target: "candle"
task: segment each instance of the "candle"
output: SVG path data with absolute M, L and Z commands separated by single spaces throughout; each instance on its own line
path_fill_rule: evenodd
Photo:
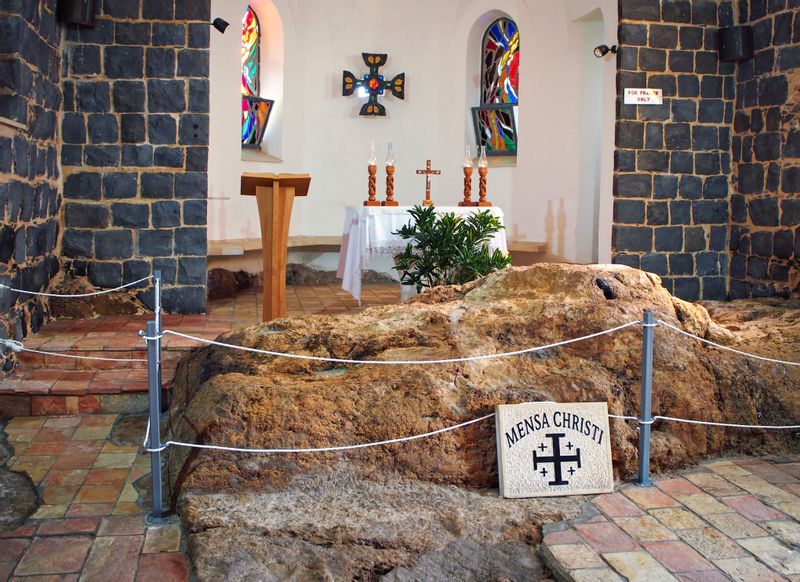
M 469 145 L 467 145 L 465 151 L 464 161 L 463 164 L 465 168 L 469 168 L 473 167 L 473 161 L 471 153 L 471 149 Z

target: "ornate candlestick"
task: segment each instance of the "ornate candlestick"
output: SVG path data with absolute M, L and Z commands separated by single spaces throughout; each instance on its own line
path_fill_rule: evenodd
M 463 200 L 458 203 L 458 205 L 463 207 L 468 206 L 474 206 L 477 204 L 471 200 L 471 191 L 472 189 L 471 182 L 473 171 L 473 162 L 469 144 L 466 147 L 463 166 L 464 178 Z
M 388 147 L 388 151 L 385 166 L 386 164 L 386 200 L 381 203 L 384 206 L 399 206 L 399 202 L 394 199 L 394 184 L 395 162 L 393 154 L 392 142 L 389 142 Z
M 481 146 L 481 152 L 478 163 L 479 183 L 479 200 L 476 205 L 480 207 L 488 207 L 493 205 L 486 200 L 487 193 L 486 188 L 488 169 L 488 162 L 485 151 L 485 146 Z
M 377 200 L 376 193 L 376 175 L 377 171 L 376 160 L 374 145 L 374 140 L 371 143 L 371 153 L 368 162 L 368 171 L 369 175 L 368 182 L 368 200 L 364 201 L 364 206 L 379 206 L 382 204 Z

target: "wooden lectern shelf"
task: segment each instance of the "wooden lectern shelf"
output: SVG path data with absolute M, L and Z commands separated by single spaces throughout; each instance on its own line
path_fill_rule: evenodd
M 294 196 L 307 196 L 311 178 L 308 174 L 243 173 L 241 177 L 241 194 L 247 196 L 256 196 L 260 221 L 263 254 L 264 286 L 262 321 L 266 322 L 285 315 L 286 311 L 285 278 L 288 248 L 288 235 Z

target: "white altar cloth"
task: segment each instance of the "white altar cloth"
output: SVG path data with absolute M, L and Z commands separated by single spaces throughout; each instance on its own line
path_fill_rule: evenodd
M 361 303 L 361 276 L 371 256 L 382 254 L 392 255 L 403 250 L 407 244 L 401 237 L 392 233 L 409 223 L 412 219 L 409 213 L 411 206 L 382 207 L 372 206 L 346 207 L 342 241 L 337 276 L 343 280 L 342 287 Z M 437 214 L 453 212 L 457 215 L 466 215 L 479 211 L 488 210 L 503 223 L 504 219 L 504 212 L 499 207 L 436 207 Z M 499 248 L 502 252 L 507 252 L 505 228 L 493 236 L 489 243 L 490 253 Z

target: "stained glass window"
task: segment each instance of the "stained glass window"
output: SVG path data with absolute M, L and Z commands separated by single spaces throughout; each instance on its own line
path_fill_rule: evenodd
M 482 50 L 482 75 L 481 100 L 482 104 L 518 104 L 519 58 L 519 34 L 517 26 L 513 20 L 506 18 L 499 18 L 488 27 L 483 37 Z
M 265 132 L 274 101 L 261 98 L 259 94 L 260 86 L 260 56 L 259 52 L 260 32 L 258 19 L 252 8 L 248 7 L 242 21 L 241 78 L 241 90 L 242 94 L 241 115 L 242 146 L 249 148 L 259 148 Z

